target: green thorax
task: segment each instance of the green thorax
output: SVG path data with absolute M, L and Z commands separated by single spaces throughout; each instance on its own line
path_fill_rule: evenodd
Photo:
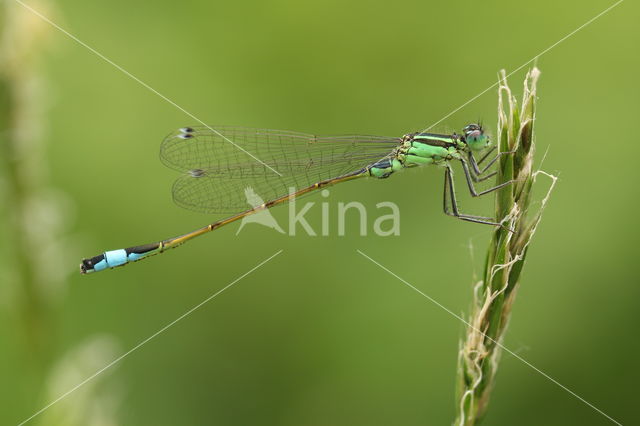
M 404 136 L 400 145 L 390 156 L 379 161 L 369 168 L 369 175 L 380 178 L 385 178 L 405 167 L 410 167 L 427 164 L 437 164 L 460 157 L 460 152 L 466 150 L 466 144 L 462 141 L 461 137 L 455 134 L 450 135 L 446 135 L 427 133 L 418 133 Z

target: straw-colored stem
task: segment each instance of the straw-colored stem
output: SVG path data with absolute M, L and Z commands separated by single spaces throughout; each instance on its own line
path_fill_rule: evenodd
M 472 310 L 466 336 L 461 344 L 458 373 L 458 413 L 455 426 L 470 426 L 478 424 L 486 412 L 501 353 L 501 346 L 519 283 L 528 247 L 547 199 L 533 217 L 527 218 L 532 187 L 536 175 L 533 171 L 535 110 L 536 106 L 536 87 L 540 72 L 535 67 L 526 75 L 521 108 L 517 107 L 516 101 L 507 83 L 505 72 L 500 72 L 499 85 L 497 141 L 501 152 L 516 151 L 511 155 L 502 155 L 498 166 L 497 185 L 515 179 L 514 183 L 498 191 L 495 208 L 497 217 L 505 226 L 494 231 L 487 253 L 483 279 L 475 285 Z

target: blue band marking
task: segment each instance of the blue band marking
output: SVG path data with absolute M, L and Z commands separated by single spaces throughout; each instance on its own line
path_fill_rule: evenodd
M 104 253 L 105 258 L 107 265 L 107 267 L 111 268 L 122 265 L 128 263 L 127 254 L 123 248 L 118 250 L 110 251 Z
M 97 272 L 97 271 L 101 271 L 108 268 L 109 265 L 108 264 L 105 258 L 98 263 L 93 266 L 93 270 Z

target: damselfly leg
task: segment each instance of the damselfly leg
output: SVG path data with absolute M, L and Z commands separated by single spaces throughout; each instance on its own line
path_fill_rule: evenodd
M 497 155 L 485 166 L 481 170 L 480 166 L 496 148 L 493 148 L 478 161 L 476 162 L 475 158 L 470 151 L 468 155 L 469 160 L 465 160 L 463 156 L 460 159 L 470 194 L 474 197 L 478 197 L 493 192 L 506 186 L 514 182 L 514 179 L 479 192 L 475 189 L 474 182 L 478 183 L 486 180 L 496 175 L 497 172 L 493 172 L 486 176 L 482 176 L 503 154 L 511 154 L 514 152 L 504 152 Z M 504 226 L 491 218 L 460 213 L 457 205 L 453 177 L 453 172 L 449 164 L 446 164 L 443 200 L 443 207 L 445 214 L 456 217 L 462 220 L 496 226 Z M 448 202 L 449 198 L 452 206 L 449 210 Z M 471 162 L 471 167 L 468 166 Z
M 468 153 L 468 160 L 471 167 L 472 175 L 472 179 L 476 182 L 481 182 L 486 180 L 498 174 L 495 171 L 487 175 L 481 176 L 490 169 L 501 156 L 515 153 L 515 151 L 500 152 L 487 163 L 484 167 L 480 168 L 481 164 L 495 151 L 496 147 L 492 147 L 480 160 L 476 161 L 472 151 Z
M 490 225 L 495 226 L 500 226 L 502 225 L 491 218 L 460 213 L 457 203 L 453 179 L 453 173 L 449 164 L 445 164 L 445 171 L 444 190 L 443 199 L 443 209 L 445 214 L 452 216 L 465 221 Z M 450 199 L 451 204 L 451 208 L 450 210 L 448 204 L 448 199 Z
M 460 158 L 465 175 L 468 186 L 470 192 L 473 197 L 478 197 L 494 191 L 506 186 L 514 182 L 514 180 L 511 180 L 490 188 L 479 192 L 477 192 L 473 184 L 473 178 L 466 160 L 464 158 Z

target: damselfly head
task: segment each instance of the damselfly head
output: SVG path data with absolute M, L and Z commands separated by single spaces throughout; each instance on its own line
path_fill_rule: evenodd
M 469 124 L 463 128 L 464 140 L 468 147 L 473 151 L 480 151 L 491 145 L 489 137 L 485 134 L 481 124 Z

